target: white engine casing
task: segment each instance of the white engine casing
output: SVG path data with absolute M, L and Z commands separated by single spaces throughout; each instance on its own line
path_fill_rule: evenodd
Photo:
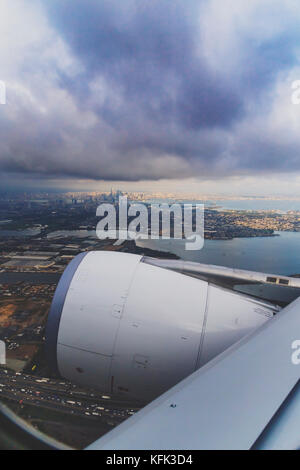
M 113 394 L 146 401 L 154 398 L 187 376 L 271 318 L 277 310 L 275 306 L 179 273 L 144 263 L 142 256 L 108 251 L 81 253 L 70 263 L 62 277 L 56 291 L 49 315 L 46 331 L 46 350 L 49 362 L 53 369 L 67 379 L 86 387 L 96 388 L 107 394 Z

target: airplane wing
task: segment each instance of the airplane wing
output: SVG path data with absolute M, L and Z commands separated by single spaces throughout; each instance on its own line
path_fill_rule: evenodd
M 139 412 L 93 444 L 87 449 L 133 449 L 172 450 L 219 449 L 300 449 L 300 365 L 293 365 L 292 358 L 294 341 L 300 338 L 300 297 L 286 307 L 276 316 L 245 338 L 155 400 Z

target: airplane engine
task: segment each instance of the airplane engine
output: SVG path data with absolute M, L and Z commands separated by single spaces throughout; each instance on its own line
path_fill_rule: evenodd
M 96 388 L 104 393 L 147 401 L 154 398 L 193 372 L 271 318 L 277 310 L 275 306 L 189 276 L 149 264 L 143 256 L 109 251 L 83 253 L 74 258 L 62 275 L 54 296 L 46 328 L 46 352 L 50 368 L 59 375 L 84 387 Z

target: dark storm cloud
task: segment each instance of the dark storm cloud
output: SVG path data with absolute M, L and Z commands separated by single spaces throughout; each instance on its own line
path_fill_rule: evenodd
M 80 0 L 76 2 L 68 0 L 63 2 L 55 1 L 49 3 L 50 19 L 69 45 L 85 66 L 85 72 L 82 78 L 86 82 L 100 74 L 120 90 L 126 101 L 125 106 L 131 106 L 132 102 L 144 113 L 145 117 L 162 121 L 174 120 L 188 129 L 196 129 L 208 126 L 228 125 L 240 115 L 243 109 L 243 101 L 237 92 L 234 83 L 224 83 L 222 77 L 209 70 L 201 53 L 197 37 L 199 10 L 199 1 L 153 0 L 149 2 L 134 1 L 122 2 L 115 0 Z M 103 109 L 102 114 L 112 121 L 119 121 L 119 113 L 110 112 L 108 102 L 107 109 Z M 72 91 L 76 90 L 76 84 L 64 82 Z
M 133 181 L 143 179 L 182 178 L 191 176 L 214 177 L 236 174 L 299 170 L 298 146 L 300 142 L 295 132 L 288 132 L 288 138 L 280 139 L 280 131 L 286 130 L 290 117 L 290 82 L 284 82 L 298 64 L 298 45 L 300 37 L 297 18 L 300 14 L 289 0 L 282 7 L 277 1 L 270 17 L 270 0 L 254 1 L 251 9 L 246 2 L 222 4 L 211 1 L 187 0 L 56 0 L 46 1 L 32 0 L 45 20 L 45 33 L 23 51 L 9 55 L 8 69 L 17 57 L 18 67 L 14 67 L 10 102 L 6 109 L 0 107 L 0 167 L 7 172 L 32 173 L 49 176 Z M 287 89 L 285 95 L 276 89 L 279 79 Z M 28 35 L 38 25 L 33 22 L 22 34 Z M 286 114 L 286 120 L 278 128 L 278 122 Z

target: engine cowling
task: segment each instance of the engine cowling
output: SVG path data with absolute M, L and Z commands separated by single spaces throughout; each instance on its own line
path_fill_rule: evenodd
M 190 374 L 272 317 L 275 311 L 274 306 L 191 277 L 143 262 L 143 256 L 107 251 L 81 253 L 69 264 L 61 278 L 55 293 L 49 315 L 46 330 L 46 351 L 49 364 L 54 371 L 69 380 L 86 387 L 96 388 L 107 394 L 113 394 L 146 401 L 154 398 Z

